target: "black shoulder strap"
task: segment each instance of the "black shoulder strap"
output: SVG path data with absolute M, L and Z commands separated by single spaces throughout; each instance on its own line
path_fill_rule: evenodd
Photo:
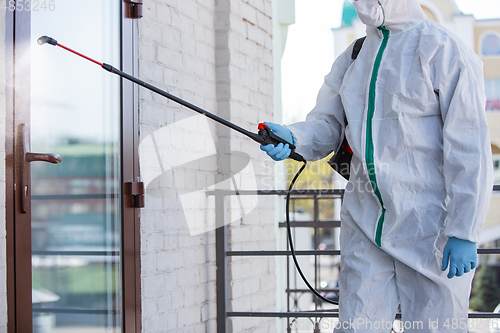
M 357 57 L 362 47 L 364 40 L 365 42 L 366 37 L 367 36 L 357 39 L 354 45 L 352 54 L 351 56 L 352 60 L 355 60 Z
M 358 39 L 357 39 L 354 45 L 351 57 L 353 61 L 356 59 L 359 53 L 366 38 L 366 36 L 363 37 Z M 345 125 L 347 126 L 348 123 L 345 115 L 344 113 L 344 117 Z

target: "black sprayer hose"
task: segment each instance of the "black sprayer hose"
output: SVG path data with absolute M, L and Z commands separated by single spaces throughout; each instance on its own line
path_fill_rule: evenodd
M 288 239 L 293 260 L 295 264 L 297 270 L 302 279 L 307 286 L 315 296 L 324 301 L 328 303 L 338 305 L 339 303 L 335 301 L 328 299 L 323 296 L 310 284 L 305 276 L 302 271 L 297 260 L 293 244 L 291 229 L 290 224 L 290 208 L 289 210 L 291 192 L 295 183 L 297 179 L 306 167 L 307 163 L 308 162 L 304 161 L 302 166 L 299 170 L 295 175 L 291 182 L 287 193 L 286 200 L 286 219 Z

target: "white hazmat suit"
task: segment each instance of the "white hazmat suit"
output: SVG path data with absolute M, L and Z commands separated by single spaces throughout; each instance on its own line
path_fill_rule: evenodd
M 440 25 L 427 20 L 417 0 L 359 0 L 354 2 L 359 17 L 367 26 L 367 37 L 356 60 L 351 60 L 353 44 L 336 60 L 319 93 L 316 106 L 308 115 L 306 121 L 286 126 L 293 134 L 297 152 L 308 160 L 316 160 L 326 156 L 338 147 L 344 132 L 353 152 L 350 179 L 346 188 L 341 214 L 342 225 L 341 229 L 340 320 L 335 332 L 388 332 L 400 302 L 405 332 L 465 332 L 472 273 L 451 279 L 441 269 L 444 247 L 449 237 L 477 242 L 488 210 L 493 184 L 493 171 L 489 135 L 485 111 L 484 79 L 481 60 L 454 35 Z

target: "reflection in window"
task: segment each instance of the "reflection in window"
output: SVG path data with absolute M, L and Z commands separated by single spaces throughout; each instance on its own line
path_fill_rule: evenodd
M 482 54 L 485 56 L 500 56 L 500 38 L 498 34 L 492 33 L 487 33 L 482 40 Z
M 486 106 L 486 111 L 500 111 L 500 79 L 485 79 Z

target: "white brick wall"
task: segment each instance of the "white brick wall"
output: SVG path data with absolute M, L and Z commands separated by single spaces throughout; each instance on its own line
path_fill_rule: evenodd
M 0 226 L 0 332 L 7 332 L 7 307 L 6 284 L 6 250 L 5 213 L 6 215 L 5 195 L 6 191 L 5 186 L 5 163 L 1 163 L 0 172 L 0 215 L 3 222 Z M 5 91 L 5 33 L 6 35 L 5 11 L 0 11 L 0 133 L 5 133 L 6 108 Z M 0 135 L 0 160 L 5 161 L 5 135 Z
M 141 228 L 142 324 L 144 332 L 215 332 L 216 323 L 215 250 L 215 231 L 199 232 L 214 222 L 214 204 L 212 198 L 207 198 L 202 190 L 208 185 L 214 185 L 218 172 L 225 172 L 225 166 L 206 162 L 217 153 L 244 152 L 250 156 L 250 167 L 241 172 L 245 177 L 237 178 L 243 189 L 254 189 L 272 168 L 272 163 L 259 149 L 257 144 L 239 134 L 219 126 L 172 102 L 140 89 L 141 175 L 148 188 L 145 207 L 141 213 Z M 255 131 L 259 122 L 272 120 L 273 76 L 271 0 L 151 0 L 144 3 L 144 16 L 139 22 L 139 77 L 247 129 Z M 233 258 L 229 263 L 229 284 L 230 311 L 273 311 L 275 300 L 275 275 L 274 258 Z M 245 199 L 243 205 L 247 215 L 242 218 L 238 200 L 228 200 L 227 217 L 238 219 L 227 227 L 230 250 L 275 249 L 273 200 L 266 198 Z M 230 319 L 231 332 L 275 332 L 274 319 L 258 319 L 249 320 Z M 232 182 L 217 183 L 217 188 L 227 188 Z
M 231 1 L 229 42 L 227 47 L 230 51 L 230 95 L 231 121 L 245 128 L 255 130 L 259 122 L 272 120 L 273 73 L 271 1 Z M 273 257 L 260 258 L 232 257 L 229 263 L 230 269 L 230 301 L 233 311 L 275 311 L 275 262 Z M 275 245 L 273 200 L 261 196 L 257 208 L 239 222 L 230 224 L 228 236 L 231 250 L 264 250 L 274 249 Z M 258 179 L 269 176 L 266 172 L 270 163 L 259 149 L 258 145 L 236 133 L 230 132 L 232 150 L 242 150 L 251 156 L 255 174 Z M 248 320 L 241 318 L 230 319 L 233 332 L 257 331 L 262 332 L 276 332 L 274 320 L 255 318 Z

